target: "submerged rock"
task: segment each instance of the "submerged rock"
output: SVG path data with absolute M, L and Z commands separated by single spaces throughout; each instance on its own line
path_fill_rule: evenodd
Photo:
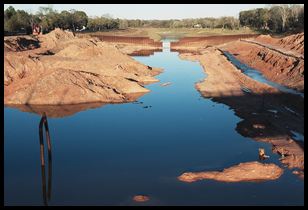
M 265 154 L 265 152 L 264 148 L 259 148 L 259 159 L 261 160 L 265 160 L 263 159 L 269 158 L 269 156 Z
M 137 202 L 145 202 L 150 200 L 151 199 L 147 196 L 143 195 L 137 195 L 133 197 L 133 200 Z
M 294 174 L 298 176 L 300 177 L 298 178 L 304 179 L 304 173 L 305 172 L 296 170 L 292 172 Z
M 179 180 L 185 182 L 193 182 L 205 179 L 212 179 L 217 181 L 226 182 L 246 182 L 265 181 L 278 179 L 283 173 L 283 169 L 272 163 L 270 164 L 264 164 L 256 161 L 252 162 L 241 163 L 235 166 L 233 166 L 222 171 L 194 172 L 187 172 L 178 177 Z
M 163 83 L 159 86 L 164 86 L 162 87 L 167 86 L 171 85 L 171 82 L 165 82 L 167 83 Z

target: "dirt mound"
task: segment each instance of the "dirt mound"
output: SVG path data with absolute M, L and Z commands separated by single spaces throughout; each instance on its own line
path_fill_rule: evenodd
M 41 73 L 42 70 L 44 70 L 42 63 L 35 57 L 33 57 L 18 53 L 6 53 L 4 56 L 4 85 L 7 86 L 11 84 L 13 82 L 17 82 L 22 79 L 28 76 L 33 74 L 37 74 Z
M 5 54 L 4 71 L 4 83 L 5 81 L 4 100 L 4 104 L 26 104 L 47 105 L 74 104 L 94 102 L 104 102 L 108 103 L 125 102 L 131 99 L 133 94 L 138 94 L 150 92 L 142 85 L 159 81 L 153 77 L 161 71 L 158 69 L 149 67 L 139 63 L 130 57 L 121 52 L 114 46 L 108 43 L 102 42 L 97 39 L 84 39 L 76 37 L 70 32 L 62 31 L 58 29 L 40 37 L 39 40 L 44 42 L 42 47 L 36 50 L 17 53 L 13 52 L 9 52 Z
M 16 36 L 14 37 L 5 37 L 4 40 L 4 51 L 13 51 L 15 52 L 29 50 L 34 49 L 40 47 L 39 42 L 37 39 L 30 36 L 16 37 Z
M 288 49 L 293 50 L 299 53 L 304 54 L 304 33 L 299 33 L 294 35 L 288 36 L 279 40 L 278 43 L 279 45 L 283 46 L 283 47 Z
M 72 32 L 68 31 L 64 31 L 58 28 L 56 28 L 56 29 L 47 34 L 39 36 L 39 39 L 42 44 L 43 47 L 50 48 L 50 49 L 55 47 L 59 44 L 64 41 L 70 40 L 74 38 L 75 38 L 75 36 Z
M 263 43 L 272 44 L 276 44 L 278 40 L 274 38 L 269 35 L 260 35 L 254 39 L 257 41 L 259 41 Z

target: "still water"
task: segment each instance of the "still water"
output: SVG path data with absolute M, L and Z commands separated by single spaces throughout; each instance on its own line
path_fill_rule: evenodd
M 4 108 L 4 200 L 6 205 L 142 205 L 132 201 L 132 196 L 141 194 L 149 196 L 150 200 L 143 205 L 304 205 L 304 182 L 285 167 L 284 173 L 278 180 L 255 183 L 225 183 L 209 180 L 192 183 L 184 183 L 177 180 L 178 176 L 187 171 L 220 170 L 242 162 L 258 160 L 258 148 L 263 146 L 270 157 L 266 162 L 273 162 L 282 167 L 276 154 L 271 153 L 271 146 L 242 136 L 235 131 L 237 123 L 241 121 L 228 106 L 216 103 L 202 97 L 193 85 L 206 76 L 198 62 L 181 60 L 176 52 L 172 52 L 165 46 L 163 52 L 156 52 L 150 57 L 133 57 L 137 60 L 147 65 L 164 68 L 164 72 L 156 77 L 161 81 L 147 86 L 151 91 L 133 103 L 106 105 L 99 108 L 86 110 L 64 118 L 48 118 L 48 122 L 52 148 L 52 162 L 49 182 L 50 199 L 44 197 L 40 158 L 39 125 L 41 116 L 9 108 Z M 171 81 L 171 85 L 163 87 L 159 85 Z M 46 181 L 48 175 L 46 166 Z

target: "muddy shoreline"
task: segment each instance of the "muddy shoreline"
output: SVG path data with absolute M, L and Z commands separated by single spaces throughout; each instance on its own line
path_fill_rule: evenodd
M 236 115 L 243 119 L 237 126 L 236 129 L 241 135 L 252 138 L 257 141 L 267 142 L 272 144 L 272 151 L 281 155 L 281 162 L 292 170 L 299 170 L 302 172 L 300 177 L 303 177 L 304 167 L 304 143 L 296 140 L 292 135 L 291 131 L 294 130 L 300 133 L 304 133 L 304 99 L 299 96 L 280 92 L 279 90 L 268 85 L 256 81 L 245 75 L 228 61 L 218 48 L 212 47 L 208 47 L 207 49 L 201 50 L 197 53 L 188 53 L 180 54 L 180 58 L 200 62 L 207 76 L 202 82 L 196 84 L 196 89 L 200 92 L 203 97 L 210 98 L 214 101 L 228 105 L 234 110 Z M 286 107 L 288 107 L 295 112 L 293 113 L 287 110 Z M 247 88 L 250 92 L 246 92 Z
M 115 42 L 114 37 L 107 42 L 94 38 L 76 38 L 72 33 L 59 30 L 55 31 L 42 36 L 37 39 L 29 38 L 25 41 L 17 39 L 5 40 L 4 71 L 4 104 L 27 112 L 44 113 L 52 117 L 59 117 L 68 116 L 80 111 L 101 106 L 108 103 L 121 103 L 133 101 L 150 91 L 143 86 L 158 81 L 154 76 L 162 72 L 162 69 L 146 66 L 132 59 L 129 55 L 134 53 L 145 55 L 161 50 L 162 43 L 159 45 L 152 40 L 142 39 L 121 38 L 123 42 Z M 196 89 L 205 97 L 230 106 L 242 120 L 235 129 L 242 135 L 260 141 L 273 144 L 272 151 L 281 155 L 281 162 L 291 169 L 300 170 L 300 176 L 304 178 L 304 143 L 294 139 L 293 131 L 304 134 L 304 99 L 295 95 L 284 93 L 266 84 L 258 82 L 245 75 L 238 69 L 222 54 L 220 50 L 228 50 L 245 63 L 255 67 L 266 64 L 260 69 L 269 79 L 303 91 L 303 73 L 304 61 L 295 62 L 290 58 L 286 59 L 282 56 L 273 56 L 276 52 L 272 52 L 268 49 L 262 49 L 266 55 L 260 58 L 260 49 L 252 44 L 240 42 L 241 35 L 236 36 L 207 38 L 195 38 L 191 40 L 187 38 L 175 44 L 171 44 L 171 51 L 178 51 L 182 59 L 199 61 L 207 75 L 203 81 L 195 85 Z M 258 56 L 260 62 L 254 65 L 249 62 Z M 272 56 L 269 61 L 265 59 L 267 55 Z M 274 70 L 269 72 L 266 67 Z M 233 50 L 238 50 L 238 54 Z M 276 75 L 275 80 L 272 75 Z

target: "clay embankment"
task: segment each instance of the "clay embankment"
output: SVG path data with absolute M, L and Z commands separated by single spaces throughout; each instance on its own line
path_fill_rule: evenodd
M 97 38 L 102 41 L 112 44 L 122 52 L 126 54 L 135 55 L 141 55 L 145 54 L 146 55 L 150 55 L 155 51 L 162 51 L 162 43 L 160 42 L 154 41 L 154 40 L 147 37 L 134 37 L 120 36 L 100 35 L 99 34 L 85 35 L 81 34 L 77 36 L 92 37 L 93 37 Z
M 114 103 L 134 100 L 136 96 L 150 91 L 142 85 L 159 81 L 154 76 L 160 73 L 160 69 L 149 67 L 137 62 L 127 55 L 119 51 L 116 47 L 111 44 L 101 41 L 96 38 L 81 38 L 75 37 L 72 33 L 56 29 L 48 34 L 40 36 L 36 40 L 40 47 L 35 49 L 24 47 L 27 50 L 21 51 L 16 47 L 7 48 L 4 55 L 4 104 L 22 104 L 43 105 L 76 104 L 94 102 Z M 7 43 L 4 45 L 13 46 L 13 44 Z M 5 42 L 13 42 L 7 40 L 5 37 Z
M 217 181 L 226 182 L 250 182 L 274 180 L 279 178 L 283 174 L 283 169 L 282 169 L 274 164 L 264 164 L 254 161 L 256 162 L 252 162 L 240 163 L 239 165 L 233 166 L 222 171 L 218 171 L 196 172 L 187 172 L 178 177 L 179 180 L 185 182 L 193 182 L 206 179 L 212 179 Z
M 171 42 L 171 51 L 177 51 L 180 53 L 185 53 L 190 52 L 196 54 L 210 46 L 216 46 L 223 50 L 230 52 L 243 63 L 262 72 L 267 79 L 280 84 L 299 91 L 304 92 L 304 33 L 300 33 L 280 39 L 262 35 L 259 36 L 255 35 L 232 35 L 222 36 L 200 37 L 190 37 L 184 38 L 176 42 Z
M 304 53 L 304 33 L 300 33 L 288 36 L 287 36 L 283 38 L 276 38 L 272 37 L 269 35 L 261 35 L 257 37 L 256 38 L 254 41 L 260 42 L 262 43 L 271 45 L 276 47 L 281 48 L 295 52 L 296 52 L 303 55 Z
M 255 37 L 259 35 L 253 34 L 242 34 L 240 35 L 228 35 L 218 36 L 198 37 L 185 37 L 176 42 L 171 42 L 170 45 L 172 51 L 184 52 L 185 51 L 198 51 L 198 50 L 208 46 L 213 46 L 226 43 L 229 42 L 235 41 L 241 39 Z
M 262 72 L 267 79 L 296 90 L 304 92 L 304 33 L 286 37 L 282 39 L 276 39 L 269 36 L 260 36 L 255 39 L 242 40 L 229 43 L 221 47 L 221 49 L 230 52 L 240 61 Z
M 245 75 L 230 63 L 224 55 L 216 48 L 210 47 L 204 50 L 200 50 L 198 54 L 181 54 L 180 58 L 199 61 L 207 74 L 206 79 L 202 82 L 196 84 L 196 87 L 204 97 L 211 98 L 215 101 L 226 104 L 234 110 L 236 115 L 244 120 L 239 122 L 236 129 L 241 135 L 252 138 L 256 140 L 271 143 L 273 146 L 273 152 L 276 152 L 282 156 L 281 162 L 291 169 L 300 169 L 303 173 L 304 169 L 304 144 L 295 139 L 290 131 L 296 131 L 303 134 L 304 130 L 303 124 L 304 120 L 303 116 L 304 108 L 303 98 L 299 96 L 280 92 L 279 90 L 268 85 L 256 81 Z

